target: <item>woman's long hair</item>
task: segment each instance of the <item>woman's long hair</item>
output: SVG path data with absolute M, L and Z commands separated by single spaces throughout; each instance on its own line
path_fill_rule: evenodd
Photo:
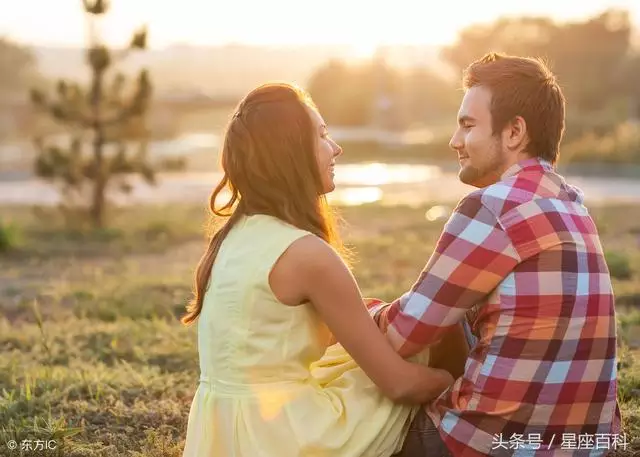
M 236 222 L 244 215 L 263 214 L 275 217 L 294 226 L 312 233 L 329 243 L 339 252 L 344 252 L 333 215 L 322 192 L 322 182 L 316 159 L 317 136 L 308 109 L 317 109 L 308 94 L 295 86 L 280 83 L 262 85 L 249 93 L 239 104 L 227 127 L 221 157 L 223 176 L 210 196 L 210 209 L 213 217 L 227 218 L 226 222 L 212 235 L 207 249 L 200 261 L 195 274 L 194 297 L 187 307 L 187 313 L 180 321 L 187 326 L 196 320 L 202 309 L 204 296 L 209 284 L 212 268 L 221 244 Z M 230 200 L 218 207 L 216 200 L 226 189 L 230 192 Z

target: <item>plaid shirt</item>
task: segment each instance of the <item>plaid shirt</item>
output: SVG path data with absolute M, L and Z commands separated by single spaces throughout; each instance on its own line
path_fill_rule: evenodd
M 620 434 L 620 414 L 617 401 L 616 324 L 613 293 L 608 269 L 594 222 L 583 205 L 581 191 L 567 184 L 548 162 L 530 159 L 510 167 L 498 183 L 473 192 L 461 200 L 445 227 L 434 253 L 411 290 L 392 303 L 374 305 L 369 310 L 399 353 L 407 357 L 438 341 L 449 328 L 462 321 L 469 325 L 477 340 L 470 351 L 463 376 L 426 409 L 452 454 L 456 456 L 497 455 L 574 455 L 566 440 L 589 434 L 593 449 L 581 455 L 604 455 L 607 449 L 595 449 L 596 434 Z

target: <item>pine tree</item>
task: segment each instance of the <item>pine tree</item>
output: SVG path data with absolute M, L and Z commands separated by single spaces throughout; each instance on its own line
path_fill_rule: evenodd
M 109 0 L 83 0 L 83 7 L 87 17 L 90 34 L 86 51 L 86 59 L 91 71 L 91 84 L 86 89 L 77 83 L 60 80 L 53 97 L 48 97 L 41 91 L 35 89 L 31 90 L 31 98 L 34 105 L 50 115 L 58 122 L 71 127 L 72 133 L 69 146 L 47 145 L 42 138 L 36 138 L 37 157 L 35 163 L 35 172 L 40 177 L 61 184 L 65 203 L 75 206 L 79 205 L 77 198 L 81 199 L 81 206 L 95 228 L 104 226 L 107 201 L 107 192 L 113 184 L 126 193 L 132 189 L 127 177 L 135 173 L 140 174 L 148 184 L 155 184 L 155 171 L 146 154 L 146 142 L 145 115 L 151 99 L 152 89 L 147 69 L 140 71 L 129 94 L 125 92 L 126 78 L 119 72 L 108 81 L 109 71 L 133 51 L 146 49 L 147 31 L 145 26 L 134 33 L 129 45 L 126 49 L 114 51 L 108 49 L 97 33 L 97 21 L 108 12 Z M 138 150 L 130 153 L 130 140 L 137 140 Z

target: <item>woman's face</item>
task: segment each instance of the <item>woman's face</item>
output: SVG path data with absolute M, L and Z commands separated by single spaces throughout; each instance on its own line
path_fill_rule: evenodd
M 334 173 L 335 159 L 342 154 L 342 148 L 329 137 L 326 125 L 320 114 L 315 109 L 307 108 L 311 117 L 314 130 L 314 136 L 316 139 L 316 157 L 321 178 L 322 186 L 322 193 L 325 194 L 331 192 L 335 189 L 334 178 Z

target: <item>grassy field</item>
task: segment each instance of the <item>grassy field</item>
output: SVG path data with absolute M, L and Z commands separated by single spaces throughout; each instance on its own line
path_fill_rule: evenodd
M 44 211 L 36 213 L 24 208 L 0 208 L 5 228 L 0 244 L 6 248 L 0 259 L 0 455 L 21 455 L 5 447 L 10 440 L 56 440 L 56 451 L 24 452 L 24 456 L 181 456 L 188 411 L 198 378 L 198 366 L 195 328 L 185 328 L 177 321 L 190 294 L 192 271 L 204 247 L 202 233 L 207 218 L 202 207 L 145 207 L 122 210 L 112 215 L 110 228 L 98 232 L 66 229 L 58 215 Z M 425 217 L 426 208 L 388 208 L 372 205 L 340 209 L 345 222 L 344 233 L 356 256 L 354 270 L 364 294 L 390 300 L 403 292 L 412 284 L 429 255 L 444 221 L 429 222 Z M 593 208 L 611 264 L 619 306 L 620 366 L 620 394 L 628 441 L 635 441 L 621 456 L 640 452 L 640 206 Z

